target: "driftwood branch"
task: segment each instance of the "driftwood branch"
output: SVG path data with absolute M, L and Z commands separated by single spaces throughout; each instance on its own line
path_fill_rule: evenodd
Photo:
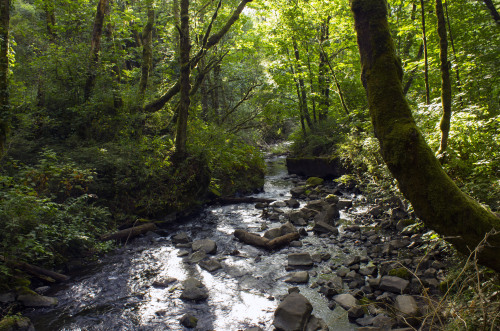
M 156 225 L 153 223 L 147 223 L 142 225 L 122 230 L 112 233 L 103 235 L 100 239 L 101 241 L 120 240 L 124 239 L 127 240 L 148 232 L 153 231 L 157 229 Z
M 0 261 L 5 263 L 11 267 L 25 271 L 41 279 L 51 282 L 59 281 L 60 282 L 66 281 L 70 279 L 70 277 L 56 272 L 39 267 L 23 262 L 15 261 L 4 257 L 4 256 L 0 255 Z
M 264 248 L 269 250 L 273 250 L 286 245 L 295 240 L 301 238 L 298 232 L 289 233 L 271 240 L 249 232 L 244 230 L 238 229 L 234 231 L 234 236 L 241 241 L 245 243 L 250 245 Z

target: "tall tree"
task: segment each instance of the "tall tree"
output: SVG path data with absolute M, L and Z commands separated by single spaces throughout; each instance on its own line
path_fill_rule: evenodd
M 369 109 L 376 137 L 379 141 L 383 158 L 389 169 L 398 182 L 400 190 L 412 204 L 416 213 L 426 225 L 442 235 L 460 251 L 469 255 L 491 230 L 497 233 L 489 236 L 488 241 L 477 254 L 479 262 L 500 272 L 500 218 L 463 193 L 446 174 L 417 127 L 408 104 L 402 92 L 402 72 L 401 64 L 396 55 L 387 20 L 387 0 L 352 0 L 351 5 L 354 17 L 362 69 L 362 81 L 367 93 Z
M 430 89 L 429 84 L 428 63 L 428 53 L 427 38 L 426 34 L 425 13 L 425 5 L 424 0 L 420 0 L 421 8 L 422 33 L 423 42 L 424 58 L 424 75 L 426 94 L 426 104 L 429 105 L 430 103 Z
M 307 94 L 301 68 L 301 62 L 299 50 L 298 45 L 295 39 L 292 39 L 292 42 L 294 51 L 294 55 L 296 60 L 297 66 L 297 72 L 298 76 L 297 80 L 299 85 L 300 91 L 300 97 L 299 95 L 300 100 L 299 104 L 301 109 L 300 110 L 306 121 L 308 128 L 311 129 L 313 125 L 309 113 L 307 103 Z
M 8 79 L 9 61 L 8 54 L 9 46 L 10 10 L 10 0 L 0 0 L 0 155 L 3 154 L 8 131 L 8 120 L 10 113 L 10 109 L 8 85 Z
M 319 57 L 318 82 L 321 97 L 319 103 L 319 120 L 321 121 L 326 119 L 327 117 L 329 105 L 329 101 L 330 81 L 327 75 L 327 57 L 328 55 L 324 52 L 320 51 Z M 329 23 L 332 16 L 328 16 L 321 24 L 320 29 L 319 41 L 322 50 L 322 45 L 329 40 Z
M 191 68 L 190 65 L 190 53 L 191 45 L 189 33 L 189 0 L 181 0 L 180 5 L 179 52 L 180 74 L 179 82 L 180 86 L 180 100 L 178 110 L 177 125 L 175 146 L 177 156 L 182 159 L 186 154 L 187 130 L 187 125 L 190 102 L 190 88 L 191 90 L 190 77 Z
M 147 22 L 143 29 L 142 36 L 143 53 L 142 57 L 141 74 L 141 79 L 140 79 L 138 96 L 139 104 L 142 107 L 148 82 L 149 75 L 152 67 L 153 49 L 152 36 L 152 32 L 154 24 L 155 18 L 155 12 L 153 6 L 153 0 L 147 0 Z
M 446 23 L 442 2 L 441 0 L 436 0 L 437 27 L 440 43 L 440 59 L 441 81 L 441 99 L 443 112 L 440 123 L 441 137 L 440 146 L 438 154 L 443 154 L 447 149 L 451 118 L 451 99 L 452 97 L 450 75 L 450 63 L 448 60 L 448 45 Z
M 84 89 L 84 99 L 88 100 L 90 97 L 95 84 L 95 81 L 97 73 L 97 67 L 99 62 L 99 58 L 101 39 L 103 31 L 104 21 L 106 13 L 108 8 L 109 0 L 99 0 L 94 21 L 91 43 L 91 47 L 90 51 L 89 62 L 87 73 L 87 78 L 86 83 Z
M 500 15 L 497 10 L 492 0 L 483 0 L 483 1 L 490 12 L 491 15 L 497 24 L 500 24 Z

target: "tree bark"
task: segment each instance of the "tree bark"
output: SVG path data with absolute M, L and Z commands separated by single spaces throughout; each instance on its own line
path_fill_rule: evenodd
M 309 129 L 313 128 L 312 127 L 312 122 L 309 113 L 307 105 L 307 96 L 305 88 L 304 80 L 300 75 L 302 72 L 302 70 L 300 70 L 301 65 L 300 64 L 300 55 L 297 42 L 293 39 L 293 45 L 295 58 L 297 62 L 297 65 L 299 70 L 299 76 L 297 79 L 300 89 L 301 111 L 303 115 Z
M 145 92 L 147 87 L 149 75 L 151 70 L 152 64 L 152 31 L 154 24 L 155 18 L 155 14 L 154 10 L 152 6 L 152 0 L 147 1 L 148 8 L 147 13 L 148 18 L 142 34 L 143 52 L 142 58 L 141 75 L 139 86 L 138 98 L 139 104 L 141 108 L 145 97 Z
M 330 81 L 327 76 L 327 54 L 321 50 L 319 56 L 318 79 L 318 83 L 321 96 L 319 103 L 319 121 L 323 121 L 326 120 L 330 103 L 329 101 L 330 97 L 329 93 L 330 89 Z M 321 23 L 319 42 L 321 46 L 321 49 L 323 49 L 323 45 L 329 38 L 329 23 L 331 18 L 329 15 L 322 24 Z
M 491 15 L 497 24 L 500 24 L 500 15 L 497 10 L 495 6 L 492 1 L 493 0 L 483 0 L 483 1 L 490 12 Z
M 447 149 L 451 118 L 451 101 L 452 95 L 451 91 L 450 70 L 450 63 L 448 60 L 448 44 L 446 26 L 446 22 L 442 2 L 441 0 L 436 0 L 436 10 L 439 40 L 440 40 L 440 53 L 441 85 L 441 99 L 443 111 L 440 123 L 441 137 L 440 146 L 438 154 L 443 154 Z
M 412 204 L 417 216 L 421 218 L 427 226 L 442 235 L 462 253 L 467 254 L 474 250 L 490 231 L 500 231 L 500 218 L 463 193 L 446 174 L 415 124 L 410 108 L 403 95 L 401 82 L 402 72 L 401 64 L 397 59 L 387 20 L 386 0 L 353 0 L 351 6 L 354 16 L 358 44 L 361 58 L 362 74 L 362 81 L 367 93 L 369 108 L 375 134 L 380 144 L 382 156 L 389 169 L 398 182 L 400 190 Z M 487 244 L 482 247 L 477 256 L 478 262 L 500 272 L 500 233 L 490 236 Z
M 427 38 L 426 34 L 425 15 L 425 7 L 424 0 L 420 0 L 421 8 L 422 33 L 424 52 L 424 75 L 426 94 L 426 104 L 429 105 L 430 103 L 430 89 L 429 85 L 428 64 L 428 55 Z
M 270 240 L 264 237 L 246 231 L 244 230 L 238 229 L 234 231 L 234 236 L 241 241 L 245 243 L 250 245 L 264 248 L 269 250 L 273 250 L 286 245 L 295 240 L 301 238 L 298 232 L 289 233 L 279 237 Z
M 84 99 L 87 101 L 90 97 L 95 84 L 96 75 L 98 62 L 99 62 L 99 57 L 101 40 L 103 29 L 105 15 L 108 7 L 109 0 L 99 0 L 96 12 L 94 23 L 92 36 L 90 53 L 88 70 L 87 71 L 87 78 L 86 83 L 84 89 Z
M 191 45 L 189 33 L 190 33 L 189 24 L 189 0 L 180 0 L 180 26 L 179 35 L 180 33 L 179 44 L 180 70 L 180 77 L 179 81 L 180 85 L 180 99 L 177 123 L 175 146 L 176 148 L 176 156 L 183 160 L 187 153 L 186 147 L 187 139 L 187 125 L 190 102 L 190 97 L 189 93 L 191 88 L 190 81 L 190 75 L 191 69 L 189 61 L 190 61 L 190 53 Z
M 448 4 L 445 0 L 444 7 L 445 5 L 446 20 L 448 28 L 451 47 L 452 47 L 453 55 L 455 62 L 455 68 L 457 83 L 456 81 L 457 86 L 457 90 L 459 94 L 461 94 L 461 86 L 462 86 L 460 78 L 460 74 L 459 63 L 456 50 L 452 31 L 451 26 L 450 20 L 448 12 Z M 462 96 L 460 95 L 459 98 L 460 104 L 462 107 Z
M 8 85 L 8 76 L 9 62 L 8 55 L 9 45 L 10 7 L 10 0 L 0 0 L 0 156 L 4 152 L 6 140 L 8 132 L 8 125 L 10 113 L 10 107 Z

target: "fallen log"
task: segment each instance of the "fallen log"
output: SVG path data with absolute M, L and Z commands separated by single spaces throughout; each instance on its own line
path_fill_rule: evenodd
M 270 240 L 264 237 L 245 231 L 246 230 L 236 229 L 233 235 L 241 241 L 248 244 L 259 247 L 268 248 L 267 244 Z
M 300 236 L 298 232 L 289 233 L 279 237 L 270 240 L 264 237 L 246 231 L 244 230 L 238 229 L 234 231 L 234 236 L 243 242 L 250 245 L 264 248 L 269 250 L 273 250 L 288 244 L 292 241 L 299 239 Z
M 120 240 L 124 239 L 127 240 L 148 232 L 149 231 L 155 231 L 157 228 L 154 223 L 147 223 L 142 225 L 122 230 L 112 233 L 103 235 L 100 239 L 101 241 Z
M 215 202 L 223 205 L 235 204 L 244 203 L 271 203 L 275 201 L 274 199 L 257 198 L 253 197 L 243 197 L 239 198 L 233 197 L 221 197 L 215 200 Z
M 267 243 L 268 249 L 272 250 L 286 245 L 295 240 L 299 239 L 300 237 L 299 233 L 297 232 L 292 232 L 276 238 L 271 240 Z
M 32 265 L 25 262 L 16 261 L 9 259 L 5 258 L 4 256 L 0 255 L 0 260 L 8 265 L 13 268 L 19 269 L 29 273 L 34 276 L 41 279 L 52 283 L 57 281 L 61 282 L 66 281 L 70 279 L 70 277 L 53 271 Z

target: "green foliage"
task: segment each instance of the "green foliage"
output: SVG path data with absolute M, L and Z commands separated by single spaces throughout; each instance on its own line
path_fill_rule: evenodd
M 310 131 L 305 135 L 301 130 L 296 130 L 290 137 L 293 142 L 291 148 L 290 148 L 293 155 L 298 157 L 311 156 L 321 156 L 336 155 L 336 146 L 345 138 L 348 131 L 348 125 L 344 125 L 340 122 L 332 118 L 324 122 L 319 123 L 313 128 L 315 129 Z
M 96 196 L 87 192 L 88 186 L 93 179 L 93 170 L 77 168 L 73 162 L 60 159 L 53 151 L 47 150 L 42 153 L 39 162 L 33 166 L 27 166 L 14 161 L 4 165 L 4 171 L 0 178 L 0 227 L 5 230 L 0 233 L 0 254 L 13 259 L 50 267 L 61 264 L 72 258 L 87 256 L 105 251 L 110 248 L 110 244 L 103 244 L 97 238 L 111 227 L 110 214 L 107 208 L 97 206 L 94 202 Z M 2 265 L 0 269 L 0 279 L 10 275 L 9 269 Z M 17 168 L 13 176 L 6 175 L 8 169 L 11 172 Z

